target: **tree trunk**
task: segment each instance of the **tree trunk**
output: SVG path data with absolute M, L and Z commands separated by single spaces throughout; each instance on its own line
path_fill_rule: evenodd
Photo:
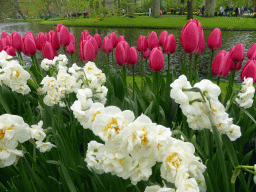
M 152 5 L 151 10 L 153 16 L 154 14 L 154 10 L 155 4 L 155 0 L 152 0 Z
M 193 19 L 193 11 L 192 0 L 187 0 L 187 11 L 188 9 L 187 14 L 187 20 Z
M 206 1 L 206 6 L 204 16 L 207 17 L 214 17 L 216 4 L 216 0 L 206 0 L 205 3 Z
M 181 0 L 181 2 L 183 6 L 181 7 L 180 8 L 180 14 L 183 15 L 184 15 L 184 12 L 185 0 Z
M 129 0 L 128 11 L 128 15 L 126 16 L 130 17 L 133 17 L 134 14 L 133 3 L 134 0 Z
M 155 18 L 159 18 L 160 16 L 160 0 L 153 0 L 154 2 L 154 4 L 153 11 L 154 9 L 153 14 L 154 19 Z

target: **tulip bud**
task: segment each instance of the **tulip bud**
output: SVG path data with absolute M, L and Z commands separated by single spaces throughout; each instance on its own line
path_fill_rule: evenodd
M 172 34 L 168 35 L 168 36 L 163 46 L 163 49 L 164 53 L 169 54 L 171 54 L 175 52 L 177 44 L 176 46 L 176 40 L 173 34 Z
M 29 31 L 23 36 L 28 36 L 32 38 L 32 39 L 36 44 L 36 39 L 33 33 L 34 32 Z
M 143 52 L 147 50 L 148 44 L 146 36 L 143 36 L 141 35 L 138 40 L 137 45 L 137 49 L 139 52 Z
M 233 62 L 238 63 L 243 61 L 244 59 L 244 48 L 243 44 L 239 43 L 237 45 L 233 46 L 231 50 L 230 51 L 230 58 Z
M 127 54 L 128 56 L 128 64 L 133 65 L 133 66 L 138 63 L 138 56 L 137 51 L 135 47 L 131 47 L 128 52 Z
M 102 42 L 101 38 L 99 34 L 95 34 L 94 37 L 98 45 L 98 49 L 99 48 L 102 46 Z
M 5 36 L 5 37 L 1 39 L 3 44 L 3 46 L 4 48 L 8 46 L 12 46 L 11 42 L 11 38 L 9 36 Z
M 248 59 L 251 59 L 249 60 L 254 59 L 255 61 L 256 57 L 256 43 L 253 43 L 249 50 L 248 49 L 247 55 Z
M 110 38 L 107 36 L 105 38 L 104 36 L 102 50 L 103 52 L 108 53 L 112 52 L 113 48 L 112 42 Z
M 199 41 L 199 34 L 197 26 L 194 22 L 189 22 L 183 27 L 180 38 L 182 45 L 183 48 L 185 52 L 190 54 L 194 52 L 197 49 Z
M 116 61 L 118 65 L 123 66 L 126 62 L 126 55 L 125 50 L 122 44 L 123 43 L 118 43 L 116 48 L 115 53 Z
M 125 63 L 128 63 L 128 53 L 130 49 L 130 48 L 129 44 L 125 41 L 120 41 L 119 43 L 123 45 L 125 52 L 125 56 L 126 54 L 125 58 L 126 56 Z
M 40 32 L 37 36 L 36 41 L 36 45 L 37 49 L 41 51 L 43 47 L 47 40 L 47 37 L 44 33 Z
M 56 55 L 57 57 L 57 54 L 55 50 L 53 49 L 52 44 L 48 41 L 46 41 L 42 49 L 43 57 L 49 59 L 49 60 L 53 60 Z
M 168 32 L 166 30 L 162 32 L 159 37 L 159 45 L 162 46 L 163 46 L 168 36 Z
M 60 32 L 61 27 L 64 26 L 62 23 L 58 23 L 60 24 L 57 24 L 56 28 L 56 32 Z
M 228 64 L 230 67 L 230 69 L 228 70 L 233 71 L 234 71 L 235 65 L 235 64 L 230 58 L 230 54 L 232 53 L 228 52 L 227 53 L 226 58 L 227 56 L 226 61 L 226 62 L 230 63 Z M 236 64 L 236 71 L 240 70 L 242 65 L 242 62 L 240 62 Z
M 22 50 L 22 39 L 21 35 L 17 32 L 16 31 L 12 33 L 11 36 L 12 46 L 16 51 L 21 52 Z
M 76 41 L 74 36 L 73 33 L 70 32 L 69 34 L 70 36 L 70 44 L 71 42 L 74 46 L 76 43 Z
M 241 80 L 244 81 L 244 77 L 247 78 L 251 77 L 253 79 L 253 83 L 255 83 L 256 81 L 256 64 L 254 60 L 251 60 L 247 61 L 247 62 L 243 68 L 240 75 Z
M 22 38 L 22 52 L 26 55 L 32 56 L 36 54 L 36 50 L 37 50 L 35 41 L 34 41 L 30 35 L 24 35 Z
M 159 42 L 156 32 L 152 31 L 149 35 L 148 40 L 148 47 L 151 51 L 154 47 L 158 47 L 159 46 Z
M 109 36 L 109 37 L 111 40 L 113 48 L 115 48 L 117 46 L 118 40 L 117 42 L 117 37 L 115 33 L 116 32 L 112 32 Z
M 1 39 L 2 39 L 6 37 L 10 35 L 4 31 L 4 32 L 1 33 Z
M 150 57 L 151 51 L 152 50 L 148 49 L 147 50 L 143 52 L 143 57 L 146 59 Z
M 11 46 L 7 46 L 4 48 L 4 52 L 5 50 L 7 54 L 11 56 L 16 56 L 16 54 L 15 49 Z
M 83 49 L 84 53 L 84 58 L 85 60 L 84 59 L 85 62 L 89 61 L 93 61 L 95 58 L 95 52 L 93 44 L 89 41 L 86 41 L 84 44 L 84 51 Z
M 0 53 L 4 48 L 3 43 L 1 39 L 0 40 Z
M 75 53 L 75 47 L 73 43 L 70 43 L 67 47 L 66 52 L 67 50 L 67 53 L 72 55 L 73 54 Z
M 210 34 L 210 35 L 207 41 L 207 45 L 211 50 L 218 49 L 221 47 L 222 41 L 221 34 L 221 30 L 219 28 L 215 28 Z
M 52 30 L 48 33 L 48 41 L 51 42 L 51 43 L 53 47 L 56 51 L 60 49 L 59 41 L 58 40 L 57 33 Z
M 93 44 L 95 50 L 95 54 L 96 56 L 99 50 L 97 42 L 95 39 L 96 38 L 90 37 L 88 40 Z M 88 37 L 89 37 L 89 36 L 88 35 Z
M 149 59 L 149 66 L 152 70 L 156 72 L 161 71 L 164 67 L 164 59 L 163 54 L 161 50 L 161 49 L 158 48 L 154 48 L 151 53 Z
M 227 60 L 229 56 L 229 54 L 227 54 L 225 50 L 223 50 L 219 52 L 215 57 L 214 62 L 213 60 L 211 71 L 214 76 L 221 76 L 223 77 L 227 75 L 229 71 L 230 67 L 230 62 L 227 62 Z
M 65 47 L 69 45 L 70 41 L 70 37 L 68 29 L 63 25 L 60 29 L 59 34 L 59 42 L 60 46 L 65 46 Z
M 81 34 L 80 38 L 80 42 L 87 39 L 87 37 L 89 34 L 90 33 L 86 30 L 84 30 Z
M 125 38 L 122 34 L 120 37 L 119 35 L 118 42 L 119 43 L 121 41 L 125 41 Z

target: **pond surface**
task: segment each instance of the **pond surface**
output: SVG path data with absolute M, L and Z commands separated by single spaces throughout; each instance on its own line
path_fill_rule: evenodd
M 78 64 L 82 65 L 79 56 L 79 52 L 80 44 L 79 46 L 81 32 L 87 29 L 92 36 L 97 33 L 101 35 L 102 41 L 105 36 L 110 34 L 111 32 L 115 32 L 118 37 L 123 35 L 130 46 L 137 46 L 137 41 L 140 35 L 148 36 L 152 30 L 150 29 L 121 28 L 103 28 L 81 27 L 67 27 L 69 31 L 73 33 L 76 39 L 76 56 Z M 223 49 L 229 51 L 232 47 L 238 43 L 242 43 L 245 48 L 245 54 L 246 54 L 251 45 L 255 42 L 256 36 L 256 32 L 252 31 L 222 31 L 222 45 L 221 49 L 216 51 L 216 53 Z M 32 31 L 36 37 L 39 32 L 43 32 L 45 33 L 56 29 L 56 26 L 44 25 L 35 23 L 17 22 L 12 23 L 0 23 L 0 34 L 4 31 L 10 34 L 14 31 L 18 32 L 22 35 L 29 31 Z M 174 35 L 177 41 L 177 49 L 175 53 L 171 55 L 171 63 L 172 69 L 176 69 L 178 75 L 180 72 L 181 64 L 183 56 L 183 50 L 179 39 L 181 30 L 173 29 L 153 29 L 159 36 L 163 30 L 167 30 L 168 33 Z M 198 64 L 199 62 L 199 73 L 200 79 L 207 78 L 208 70 L 210 63 L 211 52 L 206 44 L 205 50 L 199 57 Z M 99 50 L 99 56 L 100 66 L 106 65 L 106 54 Z M 205 38 L 206 43 L 211 31 L 212 30 L 204 30 Z M 43 57 L 42 54 L 39 50 L 37 53 L 37 57 L 40 61 Z M 139 75 L 140 71 L 140 64 L 135 67 L 136 74 Z M 24 56 L 25 63 L 31 63 L 30 57 Z M 240 70 L 236 77 L 236 81 L 240 82 Z M 167 69 L 167 57 L 165 54 L 165 70 Z M 128 66 L 128 74 L 131 75 L 131 68 L 132 67 Z M 151 75 L 151 71 L 148 67 L 147 73 Z M 229 76 L 222 79 L 223 81 L 227 81 Z M 243 65 L 244 65 L 248 59 L 246 56 Z M 116 65 L 118 70 L 121 68 L 117 65 Z M 60 54 L 62 50 L 59 50 L 58 53 Z M 163 73 L 165 76 L 165 72 Z

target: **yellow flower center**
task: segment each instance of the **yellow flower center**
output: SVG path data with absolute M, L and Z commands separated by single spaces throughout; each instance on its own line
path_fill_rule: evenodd
M 94 121 L 97 115 L 102 113 L 100 112 L 102 111 L 96 111 L 98 112 L 94 113 L 92 122 L 93 121 Z
M 12 69 L 11 70 L 11 74 L 12 78 L 14 76 L 16 76 L 17 79 L 20 75 L 20 72 L 18 70 Z
M 2 139 L 6 136 L 5 135 L 6 130 L 13 130 L 12 127 L 4 127 L 4 128 L 0 130 L 0 139 Z
M 119 128 L 116 118 L 112 118 L 112 121 L 108 123 L 105 129 L 102 130 L 104 131 L 108 131 L 106 130 L 114 128 L 117 134 L 118 133 L 119 133 L 120 128 Z
M 181 164 L 182 160 L 177 153 L 173 153 L 169 156 L 168 157 L 168 162 L 172 164 L 172 166 L 176 167 L 174 168 L 179 168 L 180 164 Z M 169 168 L 169 165 L 168 166 Z

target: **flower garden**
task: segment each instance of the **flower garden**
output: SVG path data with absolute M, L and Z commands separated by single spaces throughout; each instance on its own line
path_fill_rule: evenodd
M 63 24 L 58 24 L 55 31 L 40 33 L 36 37 L 31 31 L 22 36 L 16 32 L 9 34 L 5 32 L 1 33 L 0 46 L 0 164 L 1 169 L 0 182 L 0 191 L 135 191 L 156 192 L 241 191 L 253 191 L 256 180 L 256 165 L 250 163 L 250 158 L 255 154 L 254 147 L 248 151 L 247 144 L 254 143 L 256 126 L 255 113 L 255 89 L 253 85 L 256 81 L 256 43 L 253 44 L 247 53 L 247 60 L 244 66 L 244 48 L 242 43 L 235 44 L 230 51 L 221 50 L 221 30 L 215 27 L 206 42 L 201 23 L 194 19 L 188 21 L 181 31 L 180 40 L 184 52 L 180 77 L 175 70 L 170 71 L 170 58 L 176 49 L 176 38 L 164 30 L 159 37 L 153 30 L 148 37 L 140 36 L 137 42 L 137 47 L 130 47 L 123 36 L 117 37 L 113 31 L 109 36 L 102 37 L 98 34 L 90 34 L 85 29 L 80 35 L 80 58 L 84 65 L 77 65 L 74 57 L 76 41 L 74 36 Z M 199 80 L 197 60 L 207 47 L 212 51 L 208 79 Z M 102 70 L 98 68 L 98 54 L 99 49 L 106 53 L 107 61 Z M 141 65 L 141 85 L 135 82 L 134 65 Z M 127 65 L 131 65 L 133 70 L 133 83 L 128 85 L 126 81 Z M 220 77 L 229 75 L 229 82 L 225 91 L 219 88 Z M 242 67 L 241 84 L 235 83 L 235 75 Z M 31 67 L 23 61 L 24 54 L 32 58 Z M 153 72 L 152 78 L 146 75 L 147 65 Z M 40 64 L 36 57 L 38 51 L 44 58 Z M 167 76 L 163 77 L 163 67 L 168 65 Z M 116 71 L 116 65 L 122 66 L 122 71 Z M 217 84 L 213 83 L 213 75 L 217 80 Z M 165 62 L 164 53 L 169 57 Z M 65 54 L 58 54 L 62 49 Z M 115 61 L 109 59 L 111 54 Z M 185 63 L 188 56 L 189 63 Z

